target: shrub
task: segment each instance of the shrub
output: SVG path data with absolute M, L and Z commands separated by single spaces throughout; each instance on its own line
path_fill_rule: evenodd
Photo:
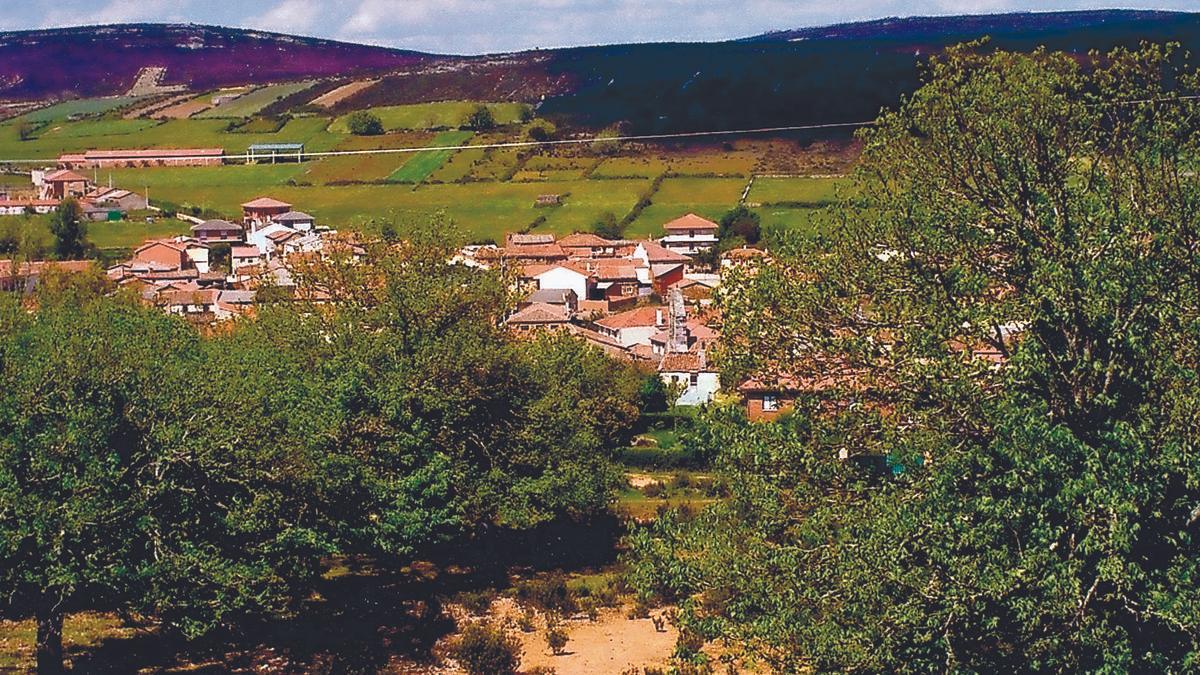
M 519 640 L 509 635 L 502 629 L 487 623 L 477 623 L 467 626 L 451 651 L 451 655 L 471 675 L 490 675 L 495 674 L 506 675 L 515 673 L 520 661 L 521 649 Z
M 670 483 L 670 488 L 675 489 L 685 489 L 691 486 L 691 479 L 688 474 L 681 472 L 677 472 L 672 477 Z
M 525 608 L 517 619 L 517 626 L 522 632 L 529 633 L 535 630 L 534 614 L 531 609 Z
M 468 128 L 477 131 L 486 131 L 496 128 L 496 120 L 490 108 L 485 105 L 478 105 L 474 109 L 467 117 L 464 124 Z
M 556 611 L 566 613 L 574 612 L 575 604 L 567 587 L 565 575 L 556 572 L 541 578 L 524 581 L 517 585 L 516 596 L 519 601 L 526 603 L 546 612 Z
M 484 615 L 490 610 L 491 606 L 495 599 L 496 595 L 495 591 L 489 590 L 483 590 L 479 591 L 464 591 L 455 596 L 454 601 L 459 604 L 468 612 L 475 615 Z
M 653 498 L 665 496 L 665 484 L 659 481 L 650 483 L 642 487 L 641 490 L 644 495 L 648 497 Z
M 566 630 L 558 626 L 547 628 L 546 635 L 547 644 L 555 655 L 561 655 L 569 640 Z
M 347 126 L 351 134 L 363 136 L 374 135 L 378 135 L 384 133 L 384 128 L 382 122 L 378 116 L 366 111 L 356 111 L 349 116 L 347 120 Z

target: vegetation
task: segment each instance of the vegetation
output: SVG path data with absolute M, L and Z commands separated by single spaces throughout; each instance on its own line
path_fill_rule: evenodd
M 352 134 L 360 136 L 370 136 L 382 134 L 384 130 L 382 122 L 378 116 L 366 111 L 356 111 L 347 118 L 346 124 L 348 131 Z
M 932 61 L 928 83 L 898 111 L 886 113 L 862 137 L 866 147 L 853 201 L 843 205 L 835 230 L 819 241 L 797 237 L 759 274 L 734 275 L 724 300 L 727 376 L 784 369 L 796 375 L 850 373 L 781 423 L 747 426 L 736 411 L 714 410 L 706 423 L 733 495 L 692 520 L 669 516 L 631 536 L 632 581 L 644 596 L 680 600 L 682 631 L 744 643 L 781 671 L 1185 671 L 1197 659 L 1200 607 L 1191 581 L 1200 573 L 1194 531 L 1200 472 L 1192 447 L 1200 397 L 1195 378 L 1200 359 L 1195 220 L 1190 210 L 1200 193 L 1193 171 L 1200 107 L 1183 97 L 1197 92 L 1197 74 L 1177 68 L 1178 56 L 1152 47 L 1080 63 L 1067 55 L 991 53 L 966 45 Z
M 753 245 L 758 243 L 761 237 L 761 221 L 760 216 L 743 205 L 739 205 L 720 218 L 718 235 L 722 248 L 728 249 L 743 244 Z
M 87 227 L 83 219 L 83 210 L 80 204 L 76 199 L 68 197 L 62 201 L 59 207 L 50 218 L 49 229 L 55 240 L 53 249 L 54 253 L 59 259 L 66 260 L 82 259 L 89 250 L 89 245 L 87 241 Z
M 333 301 L 298 312 L 295 301 L 262 306 L 258 317 L 217 336 L 202 337 L 185 323 L 123 296 L 110 296 L 100 275 L 72 285 L 45 278 L 37 312 L 26 312 L 10 297 L 0 303 L 0 384 L 0 589 L 11 613 L 38 617 L 39 670 L 61 669 L 64 608 L 89 601 L 141 612 L 189 638 L 234 626 L 253 616 L 288 614 L 308 595 L 327 553 L 359 553 L 398 564 L 483 528 L 520 530 L 559 519 L 582 521 L 605 511 L 620 479 L 611 460 L 635 420 L 637 377 L 572 339 L 513 341 L 494 320 L 508 303 L 507 283 L 497 275 L 444 264 L 453 247 L 425 230 L 410 232 L 407 245 L 375 248 L 366 267 L 336 257 L 297 270 L 301 299 L 318 291 Z
M 477 105 L 464 120 L 464 126 L 477 132 L 488 131 L 496 127 L 497 123 L 494 114 L 488 106 L 484 105 Z
M 624 229 L 614 214 L 610 211 L 605 211 L 593 225 L 591 229 L 594 234 L 603 238 L 611 240 L 619 240 L 624 238 Z
M 509 675 L 517 672 L 520 661 L 521 652 L 520 641 L 516 638 L 508 635 L 504 629 L 485 623 L 476 623 L 467 626 L 452 650 L 452 655 L 470 675 Z

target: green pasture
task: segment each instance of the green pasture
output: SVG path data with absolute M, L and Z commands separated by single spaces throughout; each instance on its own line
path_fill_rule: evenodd
M 420 183 L 424 181 L 454 154 L 455 150 L 427 150 L 408 155 L 408 160 L 390 176 L 390 180 L 408 183 Z M 470 140 L 473 132 L 465 131 L 447 131 L 437 135 L 431 143 L 431 147 L 446 147 L 464 144 Z
M 92 119 L 69 123 L 57 124 L 51 123 L 38 132 L 38 139 L 45 140 L 67 138 L 83 138 L 117 136 L 124 136 L 138 133 L 157 125 L 155 121 L 143 119 Z
M 66 101 L 33 111 L 19 117 L 17 120 L 38 123 L 65 120 L 73 116 L 95 116 L 124 107 L 138 101 L 140 97 L 116 96 Z
M 845 179 L 798 177 L 794 178 L 756 178 L 747 198 L 747 202 L 765 205 L 800 205 L 816 207 L 827 205 L 834 201 L 838 191 L 847 185 Z
M 474 101 L 446 101 L 429 103 L 389 106 L 370 108 L 369 112 L 379 117 L 386 130 L 410 130 L 431 129 L 441 127 L 457 127 L 463 125 L 466 119 L 480 102 Z M 500 125 L 519 122 L 523 111 L 527 106 L 522 103 L 487 103 L 496 121 Z M 348 133 L 347 114 L 335 120 L 330 126 L 330 131 L 337 133 Z
M 736 205 L 747 182 L 739 178 L 704 178 L 682 177 L 665 179 L 659 190 L 652 198 L 652 202 L 630 226 L 629 232 L 630 236 L 659 236 L 663 235 L 662 224 L 690 212 L 715 221 Z
M 659 157 L 611 157 L 604 160 L 591 175 L 598 177 L 639 177 L 652 178 L 666 172 L 669 167 L 669 162 Z
M 575 180 L 556 183 L 551 182 L 534 184 L 539 194 L 556 193 L 565 195 L 562 206 L 538 208 L 539 215 L 545 215 L 547 220 L 538 230 L 565 234 L 577 231 L 591 231 L 592 227 L 604 212 L 611 212 L 619 220 L 633 208 L 640 196 L 650 185 L 651 179 L 613 179 L 600 181 Z
M 283 98 L 312 87 L 316 83 L 315 79 L 297 82 L 276 84 L 253 90 L 225 104 L 208 109 L 195 115 L 195 119 L 228 118 L 240 118 L 249 117 L 256 114 L 269 105 Z

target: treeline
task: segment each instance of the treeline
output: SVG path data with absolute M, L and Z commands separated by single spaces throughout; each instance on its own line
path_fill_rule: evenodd
M 852 198 L 834 210 L 832 230 L 773 248 L 774 261 L 751 273 L 731 272 L 721 299 L 724 324 L 721 364 L 732 382 L 750 373 L 800 390 L 795 410 L 777 424 L 748 425 L 736 407 L 711 410 L 702 426 L 733 495 L 699 514 L 670 516 L 630 536 L 632 581 L 646 600 L 679 603 L 684 658 L 704 661 L 694 645 L 716 639 L 783 672 L 1188 672 L 1200 657 L 1200 453 L 1200 210 L 1200 182 L 1194 170 L 1200 146 L 1200 76 L 1177 51 L 1153 46 L 1088 58 L 1054 53 L 986 53 L 964 45 L 933 61 L 926 83 L 911 99 L 861 134 L 865 149 Z
M 249 617 L 294 613 L 322 570 L 322 558 L 335 553 L 365 554 L 401 565 L 441 544 L 467 540 L 482 529 L 522 529 L 559 519 L 587 519 L 608 506 L 618 476 L 610 460 L 636 419 L 639 377 L 572 339 L 514 341 L 497 323 L 509 300 L 507 280 L 497 274 L 446 264 L 453 248 L 417 232 L 408 243 L 373 247 L 365 264 L 339 256 L 296 269 L 297 295 L 267 292 L 256 316 L 203 335 L 187 323 L 105 288 L 103 279 L 45 277 L 33 308 L 14 297 L 0 298 L 0 581 L 6 616 L 36 615 L 39 671 L 61 670 L 63 612 L 79 606 L 137 611 L 190 638 L 233 627 Z

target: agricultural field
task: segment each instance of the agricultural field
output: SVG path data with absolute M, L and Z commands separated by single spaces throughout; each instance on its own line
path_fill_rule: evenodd
M 126 106 L 138 101 L 140 97 L 117 96 L 67 101 L 29 112 L 17 119 L 37 123 L 65 120 L 74 116 L 97 116 Z
M 448 101 L 441 102 L 369 108 L 369 112 L 379 117 L 386 130 L 428 129 L 443 127 L 457 127 L 463 124 L 467 117 L 480 103 L 472 101 Z M 501 125 L 517 123 L 527 106 L 521 103 L 488 103 L 488 107 L 492 112 L 497 123 Z M 348 133 L 346 122 L 348 115 L 344 115 L 335 120 L 329 130 L 336 133 Z
M 317 83 L 314 79 L 305 81 L 272 85 L 253 90 L 225 104 L 208 109 L 195 115 L 196 119 L 225 118 L 241 118 L 253 116 L 270 104 L 309 88 Z
M 420 183 L 425 180 L 439 168 L 454 154 L 455 150 L 427 150 L 417 153 L 408 155 L 408 160 L 388 178 L 393 181 L 407 183 Z M 443 147 L 461 145 L 467 143 L 473 135 L 470 131 L 447 131 L 439 134 L 433 139 L 432 146 Z
M 105 119 L 90 119 L 72 123 L 56 124 L 51 124 L 41 130 L 37 135 L 38 139 L 84 138 L 128 135 L 138 133 L 155 126 L 155 121 L 140 119 Z
M 515 173 L 512 180 L 520 182 L 535 181 L 557 181 L 582 179 L 584 171 L 596 160 L 589 158 L 567 157 L 560 157 L 545 155 L 536 155 L 527 160 L 520 171 Z
M 310 104 L 317 107 L 330 108 L 347 99 L 373 86 L 380 81 L 377 79 L 369 79 L 367 80 L 361 80 L 342 85 L 313 99 Z
M 126 249 L 135 247 L 147 239 L 167 237 L 190 232 L 191 223 L 173 218 L 158 217 L 153 223 L 147 223 L 143 220 L 132 219 L 128 221 L 87 223 L 87 238 L 97 247 L 103 249 Z
M 632 177 L 653 178 L 667 171 L 670 165 L 668 161 L 658 157 L 621 156 L 607 158 L 596 168 L 592 175 L 600 178 L 623 177 Z
M 652 198 L 652 202 L 630 226 L 629 232 L 630 236 L 643 236 L 661 233 L 662 224 L 691 211 L 708 219 L 715 220 L 736 205 L 747 181 L 739 178 L 704 178 L 684 177 L 665 179 L 659 190 Z
M 756 178 L 747 199 L 749 203 L 765 205 L 798 205 L 817 207 L 828 205 L 834 201 L 840 189 L 844 189 L 848 184 L 845 179 L 810 177 L 785 178 L 762 177 Z
M 634 207 L 640 196 L 650 185 L 651 179 L 612 179 L 614 180 L 592 181 L 581 180 L 565 183 L 534 183 L 541 188 L 540 193 L 553 193 L 561 189 L 564 196 L 562 206 L 538 209 L 547 219 L 545 223 L 538 227 L 538 231 L 548 231 L 563 234 L 579 231 L 589 231 L 605 212 L 610 212 L 619 220 Z

